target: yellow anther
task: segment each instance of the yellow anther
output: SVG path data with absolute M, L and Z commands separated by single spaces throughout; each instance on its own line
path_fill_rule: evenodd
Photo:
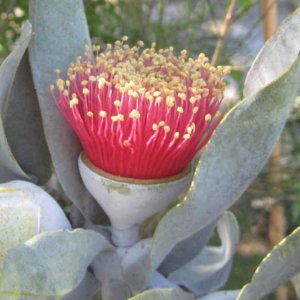
M 180 132 L 175 132 L 174 137 L 174 139 L 178 139 L 180 134 L 178 133 Z
M 130 82 L 126 82 L 125 84 L 125 88 L 129 88 L 128 89 L 135 87 L 135 84 L 131 79 Z
M 183 113 L 184 112 L 183 107 L 178 107 L 177 110 L 178 113 Z
M 161 92 L 157 91 L 156 90 L 153 94 L 154 97 L 157 97 L 161 95 Z
M 230 73 L 231 71 L 231 67 L 227 66 L 229 67 L 223 67 L 223 74 L 226 75 Z
M 98 88 L 101 89 L 102 89 L 106 82 L 106 79 L 102 77 L 101 76 L 98 80 Z
M 85 74 L 89 75 L 91 73 L 91 69 L 87 68 L 86 70 L 85 68 Z
M 148 93 L 149 94 L 145 94 L 145 98 L 149 100 L 149 101 L 153 101 L 154 99 L 153 95 L 152 95 Z
M 69 91 L 68 90 L 64 90 L 63 93 L 64 96 L 69 96 Z
M 162 97 L 160 96 L 158 96 L 155 101 L 158 105 L 159 104 L 162 102 Z
M 90 93 L 89 89 L 85 88 L 82 90 L 82 92 L 84 95 L 88 95 Z
M 187 51 L 188 50 L 184 49 L 180 52 L 181 55 L 186 56 L 187 55 Z
M 112 103 L 114 103 L 115 107 L 119 108 L 121 105 L 121 101 L 120 100 L 116 100 Z
M 154 131 L 158 130 L 159 127 L 158 126 L 155 122 L 152 126 L 152 128 Z
M 128 36 L 124 36 L 120 39 L 123 41 L 127 41 L 128 40 Z
M 160 127 L 164 126 L 165 125 L 165 121 L 160 121 L 158 125 Z
M 90 75 L 89 80 L 93 82 L 97 81 L 97 78 L 95 76 L 91 76 Z
M 69 105 L 71 109 L 72 108 L 78 104 L 79 102 L 77 98 L 75 97 L 74 97 L 69 101 Z
M 211 114 L 206 114 L 205 117 L 205 121 L 211 121 L 212 118 Z
M 85 86 L 86 85 L 88 84 L 88 80 L 83 80 L 82 82 L 81 80 L 81 85 Z
M 99 112 L 99 116 L 102 118 L 105 118 L 107 115 L 106 111 L 102 110 Z
M 144 46 L 144 42 L 142 41 L 138 41 L 137 44 L 138 47 L 143 47 Z
M 98 45 L 93 45 L 92 48 L 93 52 L 94 50 L 95 52 L 100 50 L 102 48 Z
M 184 140 L 187 140 L 191 138 L 191 135 L 187 133 L 188 134 L 184 134 L 183 137 Z
M 54 91 L 55 87 L 54 84 L 51 84 L 50 86 L 50 90 L 51 92 Z
M 142 94 L 147 90 L 143 87 L 142 87 L 138 89 L 138 91 L 141 95 Z
M 189 100 L 189 101 L 191 104 L 195 104 L 196 103 L 196 99 L 193 95 Z
M 73 74 L 72 73 L 69 77 L 70 81 L 74 81 L 76 78 L 77 77 Z
M 194 107 L 193 110 L 193 112 L 194 114 L 198 112 L 199 108 L 198 107 Z
M 202 91 L 204 96 L 208 96 L 209 94 L 209 89 L 206 88 L 202 89 Z
M 166 125 L 165 127 L 164 125 L 164 130 L 166 133 L 170 132 L 171 128 L 170 130 L 170 126 Z
M 193 131 L 193 128 L 191 126 L 187 128 L 187 133 L 191 135 Z
M 61 73 L 62 72 L 58 69 L 57 69 L 53 72 L 57 75 L 60 75 Z
M 134 98 L 138 98 L 139 95 L 138 92 L 131 90 L 128 92 L 128 95 Z
M 89 111 L 87 112 L 87 116 L 91 118 L 92 116 L 93 118 L 93 112 Z
M 124 121 L 124 116 L 125 115 L 119 114 L 115 116 L 110 117 L 112 118 L 110 119 L 114 122 L 120 121 L 120 122 Z
M 58 86 L 63 86 L 64 88 L 65 83 L 63 79 L 60 78 L 56 80 L 57 87 Z
M 140 117 L 140 113 L 136 110 L 135 109 L 131 111 L 129 115 L 130 118 L 135 119 L 139 119 Z
M 166 102 L 168 107 L 173 107 L 175 104 L 175 97 L 173 96 L 167 96 L 166 98 Z

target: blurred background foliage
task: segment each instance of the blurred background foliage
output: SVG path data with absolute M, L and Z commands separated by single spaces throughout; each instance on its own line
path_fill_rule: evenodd
M 129 38 L 129 43 L 133 44 L 139 40 L 143 40 L 148 47 L 155 41 L 158 48 L 173 46 L 176 53 L 186 48 L 192 56 L 197 56 L 199 52 L 203 52 L 212 57 L 217 42 L 220 37 L 220 32 L 224 17 L 230 1 L 226 0 L 90 0 L 84 0 L 91 36 L 94 43 L 112 43 L 126 34 Z M 285 211 L 285 225 L 287 233 L 300 224 L 300 103 L 299 100 L 283 133 L 282 142 L 282 151 L 280 161 L 280 180 L 276 182 L 276 190 L 269 179 L 271 168 L 267 165 L 257 179 L 242 198 L 240 202 L 232 208 L 240 223 L 242 235 L 242 241 L 238 251 L 238 255 L 234 263 L 233 274 L 226 288 L 239 288 L 249 280 L 260 260 L 271 249 L 268 241 L 270 212 L 274 203 L 281 203 Z M 219 59 L 220 64 L 228 64 L 233 66 L 233 71 L 227 79 L 229 84 L 225 96 L 226 106 L 230 106 L 241 99 L 244 77 L 250 65 L 263 43 L 262 22 L 263 16 L 261 12 L 259 0 L 238 0 L 235 8 L 231 26 Z M 12 49 L 14 43 L 20 32 L 22 24 L 28 17 L 28 0 L 0 0 L 0 63 Z M 279 22 L 299 5 L 299 0 L 278 0 Z M 279 300 L 295 299 L 293 293 L 289 291 L 289 296 L 284 296 Z M 269 299 L 274 299 L 272 295 Z

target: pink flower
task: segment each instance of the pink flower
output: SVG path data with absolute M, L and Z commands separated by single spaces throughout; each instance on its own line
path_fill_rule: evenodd
M 59 93 L 57 97 L 54 92 L 54 86 L 51 86 L 53 96 L 60 110 L 76 133 L 87 156 L 95 166 L 105 171 L 118 176 L 141 179 L 153 179 L 169 177 L 178 174 L 188 166 L 195 155 L 208 141 L 221 119 L 218 109 L 223 98 L 224 83 L 221 78 L 229 71 L 223 67 L 212 67 L 202 52 L 196 60 L 189 58 L 185 49 L 177 58 L 173 53 L 173 48 L 156 51 L 154 45 L 150 48 L 142 50 L 143 42 L 138 42 L 136 47 L 131 48 L 123 42 L 128 38 L 124 37 L 122 41 L 117 41 L 114 46 L 108 45 L 105 51 L 100 52 L 100 46 L 93 46 L 95 57 L 91 56 L 89 48 L 86 52 L 84 58 L 78 57 L 77 61 L 70 65 L 67 74 L 68 80 L 61 79 L 58 70 L 56 83 Z

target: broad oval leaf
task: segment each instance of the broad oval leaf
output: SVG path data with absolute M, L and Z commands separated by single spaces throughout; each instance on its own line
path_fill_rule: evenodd
M 222 245 L 218 247 L 207 246 L 191 261 L 179 269 L 169 275 L 168 279 L 172 282 L 174 282 L 178 285 L 186 288 L 196 294 L 201 295 L 214 291 L 222 287 L 227 282 L 231 269 L 232 263 L 232 259 L 236 251 L 236 248 L 239 242 L 239 227 L 235 217 L 231 212 L 225 212 L 218 222 L 217 229 Z
M 0 184 L 0 258 L 6 255 L 7 252 L 37 235 L 38 234 L 45 231 L 63 229 L 71 229 L 71 226 L 63 211 L 58 205 L 54 199 L 39 187 L 31 183 L 23 181 L 13 181 L 4 184 Z
M 195 296 L 182 291 L 182 290 L 178 288 L 173 288 L 175 289 L 169 288 L 171 289 L 163 289 L 149 290 L 135 296 L 127 300 L 152 300 L 156 299 L 163 300 L 195 300 Z
M 8 201 L 15 201 L 12 209 L 14 209 L 14 216 L 12 220 L 17 220 L 21 222 L 25 222 L 26 216 L 25 214 L 23 219 L 22 216 L 21 218 L 22 212 L 23 203 L 29 202 L 38 208 L 36 212 L 36 218 L 38 218 L 38 231 L 35 232 L 35 235 L 42 232 L 47 231 L 63 229 L 71 229 L 71 226 L 65 214 L 54 198 L 38 186 L 32 183 L 25 181 L 16 180 L 1 184 L 0 183 L 0 188 L 5 189 L 7 188 L 13 190 L 6 197 Z M 10 229 L 17 228 L 17 224 Z
M 169 211 L 162 219 L 155 231 L 152 253 L 152 270 L 156 269 L 176 244 L 192 235 L 206 226 L 218 217 L 240 197 L 260 171 L 265 163 L 278 139 L 286 121 L 296 96 L 300 77 L 300 60 L 296 58 L 294 63 L 277 79 L 256 93 L 246 98 L 232 109 L 227 115 L 213 136 L 196 170 L 195 177 L 188 194 L 183 202 Z M 296 39 L 296 47 L 300 47 L 300 40 Z M 270 67 L 267 72 L 274 72 Z
M 4 188 L 0 186 L 0 257 L 10 249 L 28 240 L 39 233 L 39 227 L 40 211 L 39 206 L 30 201 L 30 194 L 23 190 L 19 190 L 8 187 Z
M 98 295 L 100 288 L 100 283 L 90 271 L 87 271 L 87 272 L 84 278 L 81 282 L 77 287 L 77 288 L 62 298 L 62 300 L 92 300 L 95 295 Z
M 103 300 L 114 300 L 118 299 L 123 300 L 128 299 L 131 295 L 130 289 L 129 288 L 124 281 L 117 280 L 113 280 L 115 281 L 105 282 L 101 287 L 101 295 Z
M 269 40 L 256 57 L 246 77 L 244 89 L 244 95 L 248 96 L 259 91 L 260 89 L 274 80 L 284 72 L 293 62 L 295 58 L 300 52 L 300 44 L 299 40 L 300 32 L 300 7 L 295 12 L 282 23 L 279 28 L 274 37 Z
M 26 51 L 20 63 L 14 79 L 9 97 L 7 99 L 7 106 L 3 120 L 5 132 L 11 150 L 16 160 L 20 166 L 37 184 L 42 184 L 48 181 L 52 173 L 52 167 L 51 160 L 44 134 L 37 97 L 34 89 L 27 51 Z
M 174 248 L 159 267 L 159 271 L 163 274 L 167 275 L 172 272 L 178 269 L 193 259 L 207 244 L 215 229 L 217 221 L 215 221 L 210 224 L 185 240 L 177 244 Z
M 69 293 L 78 286 L 85 276 L 88 267 L 97 254 L 104 251 L 112 251 L 113 247 L 99 234 L 93 231 L 78 229 L 73 231 L 61 231 L 47 232 L 40 234 L 23 244 L 9 251 L 0 261 L 0 295 L 6 297 L 5 300 L 15 299 L 16 295 L 22 299 L 43 298 L 52 297 L 55 299 L 60 299 Z
M 17 43 L 15 48 L 7 58 L 5 59 L 0 68 L 0 182 L 4 182 L 10 180 L 18 178 L 21 179 L 30 179 L 27 175 L 22 169 L 14 157 L 11 149 L 8 143 L 5 132 L 4 127 L 4 122 L 5 114 L 10 96 L 11 91 L 15 77 L 22 59 L 27 48 L 32 34 L 31 24 L 27 21 L 24 25 L 22 33 L 20 38 Z
M 149 257 L 151 249 L 152 243 L 152 237 L 147 239 L 140 240 L 140 241 L 130 248 L 126 250 L 126 252 L 122 258 L 122 266 L 124 275 L 124 279 L 127 283 L 131 290 L 134 295 L 146 288 L 149 280 L 151 268 L 149 262 Z
M 40 107 L 45 134 L 55 171 L 62 186 L 66 194 L 73 202 L 86 218 L 92 220 L 96 223 L 101 221 L 101 210 L 99 206 L 90 196 L 84 187 L 78 171 L 77 161 L 81 148 L 78 140 L 71 128 L 66 122 L 56 106 L 50 94 L 49 86 L 55 81 L 55 77 L 53 73 L 54 69 L 60 69 L 64 75 L 70 63 L 75 60 L 77 56 L 82 55 L 84 51 L 84 45 L 90 44 L 90 39 L 83 6 L 82 0 L 54 0 L 50 1 L 46 0 L 31 0 L 29 13 L 31 22 L 35 33 L 29 47 L 29 55 L 32 71 L 34 84 L 36 89 Z
M 257 269 L 250 283 L 244 286 L 238 296 L 237 300 L 257 300 L 261 299 L 276 289 L 279 285 L 284 283 L 292 277 L 300 272 L 300 227 L 299 227 L 276 246 L 273 249 L 264 259 Z
M 209 294 L 203 297 L 197 298 L 197 300 L 236 300 L 239 292 L 239 290 L 234 290 L 232 291 L 222 291 Z

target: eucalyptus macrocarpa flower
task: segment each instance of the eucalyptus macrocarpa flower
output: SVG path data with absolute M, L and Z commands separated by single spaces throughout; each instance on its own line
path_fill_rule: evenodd
M 201 148 L 205 146 L 222 117 L 218 110 L 222 100 L 225 85 L 223 81 L 224 75 L 228 73 L 228 68 L 211 66 L 208 62 L 208 58 L 202 53 L 195 59 L 189 57 L 186 50 L 181 51 L 179 56 L 173 55 L 173 47 L 156 51 L 154 43 L 151 48 L 143 49 L 143 42 L 139 41 L 135 47 L 130 47 L 124 43 L 128 37 L 124 37 L 121 41 L 116 41 L 114 46 L 108 44 L 105 50 L 101 51 L 100 46 L 93 46 L 94 57 L 87 46 L 84 57 L 78 57 L 75 63 L 71 64 L 67 72 L 67 79 L 63 80 L 60 76 L 60 71 L 56 69 L 58 95 L 54 92 L 55 86 L 51 86 L 52 94 L 60 110 L 76 133 L 88 158 L 97 167 L 109 173 L 119 176 L 140 179 L 156 179 L 168 177 L 178 174 L 188 166 L 195 155 Z

